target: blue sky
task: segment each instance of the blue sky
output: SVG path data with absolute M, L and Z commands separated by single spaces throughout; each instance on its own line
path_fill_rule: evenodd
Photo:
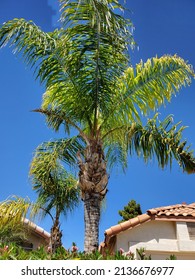
M 1 191 L 0 200 L 4 200 L 10 195 L 14 194 L 24 197 L 28 197 L 34 201 L 37 197 L 32 190 L 28 175 L 29 167 L 35 149 L 41 142 L 63 136 L 54 133 L 46 126 L 44 117 L 30 110 L 40 107 L 42 95 L 44 88 L 34 79 L 33 72 L 27 68 L 21 59 L 12 54 L 11 49 L 7 47 L 0 50 L 0 123 L 1 130 L 0 145 L 1 149 L 0 164 Z M 184 202 L 191 203 L 195 201 L 195 175 L 188 175 L 182 172 L 177 163 L 174 163 L 171 172 L 168 167 L 163 171 L 159 169 L 157 163 L 153 161 L 146 165 L 143 160 L 135 157 L 129 159 L 128 169 L 126 173 L 113 172 L 110 177 L 108 194 L 102 209 L 102 214 L 100 224 L 100 242 L 104 237 L 104 230 L 117 223 L 120 218 L 117 211 L 124 207 L 130 199 L 135 199 L 141 206 L 143 212 L 150 208 L 175 204 Z M 128 0 L 126 5 L 132 12 L 128 14 L 135 26 L 134 37 L 140 49 L 130 53 L 133 66 L 141 60 L 145 61 L 149 58 L 166 54 L 177 54 L 182 57 L 195 67 L 195 0 Z M 16 17 L 32 20 L 45 31 L 50 31 L 57 27 L 58 11 L 58 5 L 57 0 L 0 0 L 0 23 Z M 169 114 L 173 114 L 176 122 L 182 120 L 183 125 L 189 126 L 183 134 L 195 151 L 195 80 L 191 86 L 183 89 L 178 94 L 167 107 L 160 110 L 162 118 Z M 63 241 L 66 248 L 70 247 L 73 240 L 82 251 L 84 234 L 83 209 L 82 205 L 62 222 L 63 234 Z M 48 218 L 38 224 L 49 231 L 52 221 Z

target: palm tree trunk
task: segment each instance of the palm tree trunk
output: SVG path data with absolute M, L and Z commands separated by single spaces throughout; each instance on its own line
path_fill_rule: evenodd
M 89 195 L 89 194 L 85 196 L 84 205 L 84 211 L 85 231 L 84 250 L 84 251 L 89 253 L 97 250 L 99 242 L 99 229 L 100 213 L 101 197 L 97 194 L 93 194 Z
M 101 141 L 97 140 L 90 140 L 89 143 L 85 151 L 84 162 L 78 153 L 79 166 L 80 170 L 79 175 L 79 185 L 81 190 L 82 198 L 84 202 L 84 210 L 85 232 L 85 242 L 84 249 L 86 253 L 92 252 L 98 249 L 99 237 L 99 224 L 100 216 L 101 200 L 105 197 L 107 190 L 108 177 L 106 168 L 106 164 L 102 147 Z
M 55 221 L 52 227 L 50 233 L 51 231 L 51 244 L 52 252 L 55 252 L 57 248 L 61 247 L 62 245 L 62 240 L 61 242 L 62 234 L 62 233 L 60 229 L 59 217 L 57 216 L 56 215 Z

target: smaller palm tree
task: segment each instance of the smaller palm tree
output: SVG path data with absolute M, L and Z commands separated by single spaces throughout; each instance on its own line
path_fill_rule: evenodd
M 32 179 L 33 189 L 38 193 L 38 197 L 35 208 L 40 209 L 40 208 L 44 209 L 43 214 L 46 215 L 49 213 L 52 219 L 53 223 L 51 230 L 51 243 L 52 251 L 55 251 L 57 248 L 62 246 L 62 232 L 60 228 L 60 217 L 63 213 L 66 216 L 68 212 L 73 211 L 75 207 L 79 205 L 79 196 L 80 198 L 79 190 L 77 187 L 77 181 L 73 175 L 65 170 L 64 166 L 60 163 L 57 146 L 52 146 L 52 147 L 45 143 L 44 143 L 37 148 L 37 149 L 34 157 L 31 164 L 30 173 Z
M 28 229 L 24 227 L 23 222 L 23 220 L 27 214 L 31 204 L 29 200 L 27 199 L 21 198 L 14 196 L 0 202 L 0 242 L 6 243 L 13 242 L 19 242 L 27 240 L 28 233 Z

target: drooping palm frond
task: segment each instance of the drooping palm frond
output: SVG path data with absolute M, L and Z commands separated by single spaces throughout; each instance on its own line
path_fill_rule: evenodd
M 78 150 L 74 151 L 70 149 L 73 148 L 73 138 L 71 144 L 71 141 L 59 140 L 55 142 L 44 143 L 37 148 L 36 152 L 31 164 L 30 174 L 31 176 L 33 188 L 38 194 L 38 198 L 36 204 L 41 206 L 46 212 L 43 212 L 44 216 L 53 209 L 55 209 L 56 215 L 60 215 L 63 212 L 66 216 L 66 213 L 73 210 L 77 206 L 79 202 L 80 192 L 77 186 L 77 181 L 75 177 L 70 173 L 68 173 L 62 163 L 62 161 L 68 161 L 69 164 L 73 158 L 67 157 L 67 151 L 69 148 L 75 157 Z
M 55 48 L 56 44 L 54 33 L 47 33 L 42 31 L 36 24 L 31 21 L 27 21 L 24 19 L 17 19 L 17 18 L 4 23 L 0 29 L 0 47 L 4 47 L 8 44 L 14 48 L 14 53 L 22 53 L 26 63 L 32 66 L 34 66 L 37 62 L 41 62 L 38 60 L 46 57 L 52 53 Z
M 124 120 L 128 115 L 129 119 L 140 119 L 140 112 L 146 115 L 150 110 L 156 110 L 161 105 L 166 103 L 170 101 L 173 94 L 176 94 L 181 88 L 183 86 L 189 85 L 191 81 L 195 76 L 191 65 L 187 64 L 183 59 L 175 55 L 176 56 L 164 56 L 157 58 L 148 59 L 146 63 L 141 62 L 136 65 L 135 69 L 132 67 L 127 68 L 123 76 L 119 80 L 119 84 L 117 89 L 118 93 L 119 91 L 118 100 L 115 100 L 115 106 L 120 108 L 116 112 L 117 115 L 122 114 L 124 115 Z
M 38 108 L 40 109 L 34 109 L 33 112 L 37 112 L 45 115 L 48 126 L 53 128 L 57 132 L 62 124 L 64 125 L 64 131 L 69 135 L 71 131 L 71 129 L 76 129 L 78 134 L 80 135 L 80 139 L 81 138 L 87 143 L 88 143 L 87 134 L 86 136 L 84 131 L 83 131 L 81 123 L 77 122 L 78 121 L 73 118 L 69 118 L 63 110 L 64 109 L 60 110 L 55 109 L 55 110 L 48 109 L 44 109 Z M 79 142 L 79 137 L 77 138 L 79 147 L 82 151 L 83 148 Z
M 135 151 L 139 156 L 143 156 L 145 161 L 156 157 L 160 167 L 164 168 L 165 166 L 170 165 L 171 167 L 173 159 L 176 159 L 182 169 L 188 173 L 195 173 L 195 160 L 193 155 L 193 151 L 190 151 L 190 147 L 186 147 L 186 141 L 182 141 L 182 133 L 185 128 L 183 125 L 179 127 L 180 123 L 174 124 L 172 126 L 172 116 L 168 116 L 162 123 L 155 118 L 148 120 L 146 127 L 142 127 L 138 123 L 134 129 L 133 135 L 131 129 L 129 132 L 129 146 L 130 152 Z
M 58 163 L 57 159 L 62 161 L 66 164 L 70 166 L 75 167 L 77 163 L 77 153 L 78 151 L 82 153 L 83 151 L 83 145 L 82 140 L 78 137 L 71 137 L 73 138 L 63 139 L 59 139 L 55 141 L 51 141 L 45 142 L 38 146 L 38 148 L 36 149 L 34 158 L 31 165 L 31 169 L 30 173 L 31 175 L 31 172 L 35 172 L 36 169 L 39 169 L 39 164 L 43 165 L 42 164 L 42 160 L 46 162 L 47 162 L 47 158 L 46 155 L 48 155 L 48 166 L 44 166 L 47 168 L 48 171 L 57 165 Z M 53 158 L 56 161 L 51 161 L 49 160 Z M 51 165 L 55 163 L 55 166 Z
M 42 216 L 45 217 L 49 212 L 54 222 L 54 216 L 63 214 L 65 217 L 69 213 L 73 211 L 79 205 L 80 201 L 80 192 L 77 186 L 77 180 L 70 174 L 64 172 L 62 178 L 59 178 L 60 176 L 54 178 L 52 184 L 52 189 L 51 184 L 46 186 L 40 181 L 34 179 L 35 184 L 34 189 L 37 192 L 38 196 L 36 203 L 41 208 L 45 211 L 42 211 Z
M 30 201 L 29 198 L 24 198 L 16 196 L 11 196 L 0 203 L 0 242 L 18 242 L 27 240 L 29 232 L 29 228 L 25 223 L 27 216 L 32 220 L 38 217 L 45 215 L 46 209 L 43 208 L 43 205 Z
M 27 235 L 29 229 L 24 226 L 24 219 L 28 216 L 26 215 L 31 214 L 31 218 L 35 218 L 35 216 L 31 211 L 33 204 L 28 198 L 23 198 L 15 196 L 12 196 L 1 202 L 0 203 L 0 239 L 4 241 L 20 241 L 25 239 Z M 38 213 L 38 209 L 37 211 L 36 215 Z
M 183 137 L 182 132 L 187 127 L 180 126 L 180 122 L 174 125 L 172 116 L 168 116 L 165 120 L 161 122 L 157 117 L 159 115 L 155 115 L 154 119 L 149 119 L 145 127 L 138 123 L 133 122 L 130 126 L 122 126 L 117 128 L 109 133 L 105 135 L 105 142 L 108 147 L 108 158 L 111 159 L 111 163 L 114 164 L 115 158 L 113 155 L 115 155 L 115 148 L 118 155 L 118 147 L 120 147 L 120 153 L 121 157 L 117 158 L 118 162 L 122 164 L 124 168 L 126 167 L 127 157 L 129 153 L 131 157 L 135 153 L 140 157 L 146 162 L 156 157 L 158 163 L 161 168 L 163 168 L 168 165 L 171 167 L 173 160 L 176 160 L 184 171 L 188 173 L 195 173 L 195 160 L 192 149 L 191 151 L 189 146 L 186 147 L 187 141 L 183 141 L 182 138 Z
M 0 215 L 1 225 L 5 225 L 8 224 L 13 225 L 13 226 L 21 223 L 22 221 L 26 216 L 28 212 L 30 207 L 31 207 L 31 203 L 29 199 L 25 199 L 20 197 L 14 196 L 0 202 Z
M 0 29 L 0 47 L 4 47 L 8 44 L 14 49 L 14 53 L 21 53 L 23 57 L 26 64 L 34 68 L 36 73 L 36 78 L 39 78 L 41 83 L 45 83 L 47 86 L 57 80 L 58 82 L 61 80 L 66 81 L 67 76 L 63 68 L 65 66 L 61 63 L 61 58 L 57 55 L 58 45 L 62 45 L 61 40 L 61 36 L 64 34 L 62 29 L 51 32 L 43 32 L 34 22 L 23 19 L 13 19 L 3 24 Z M 65 35 L 62 40 L 65 53 L 68 48 L 68 44 Z
M 80 152 L 82 153 L 83 149 L 82 145 L 79 141 L 77 137 L 74 137 L 70 139 L 60 139 L 55 141 L 45 142 L 38 146 L 35 153 L 34 157 L 31 163 L 30 171 L 30 175 L 32 179 L 34 189 L 39 191 L 41 188 L 46 188 L 49 194 L 50 191 L 52 196 L 55 192 L 55 188 L 57 188 L 57 185 L 61 185 L 65 184 L 67 179 L 67 185 L 70 185 L 71 180 L 73 185 L 75 185 L 74 177 L 68 174 L 63 164 L 64 163 L 68 164 L 69 167 L 77 165 L 77 153 Z

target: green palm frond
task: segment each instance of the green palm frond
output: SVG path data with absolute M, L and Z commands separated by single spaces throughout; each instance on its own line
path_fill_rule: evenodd
M 188 173 L 195 173 L 195 160 L 193 155 L 193 151 L 190 150 L 190 147 L 186 147 L 186 141 L 182 141 L 182 133 L 185 128 L 184 126 L 180 126 L 180 122 L 174 125 L 172 116 L 168 116 L 163 122 L 157 120 L 157 114 L 153 119 L 149 119 L 146 126 L 141 126 L 140 124 L 136 124 L 133 129 L 131 127 L 127 135 L 130 153 L 131 155 L 134 150 L 138 156 L 142 156 L 146 162 L 151 159 L 156 157 L 160 167 L 164 168 L 165 166 L 170 165 L 171 167 L 173 159 L 176 159 L 182 169 Z
M 112 141 L 109 145 L 109 141 L 110 140 L 106 141 L 105 146 L 109 146 L 105 149 L 106 153 L 107 167 L 111 170 L 114 168 L 120 168 L 122 167 L 123 172 L 126 170 L 127 166 L 128 153 L 127 146 L 119 141 Z
M 53 194 L 57 185 L 63 185 L 66 179 L 69 180 L 66 184 L 70 185 L 68 182 L 72 180 L 73 186 L 75 183 L 73 177 L 69 176 L 63 164 L 64 163 L 72 166 L 76 165 L 77 161 L 77 153 L 82 151 L 83 147 L 76 137 L 71 138 L 73 139 L 60 139 L 55 141 L 45 142 L 37 147 L 34 157 L 31 163 L 30 171 L 30 175 L 32 179 L 33 187 L 34 189 L 39 191 L 40 189 L 45 188 Z
M 26 229 L 22 223 L 18 223 L 13 225 L 8 224 L 2 225 L 0 223 L 0 243 L 4 243 L 15 242 L 27 241 L 28 234 L 29 232 L 27 228 Z
M 82 140 L 78 137 L 71 137 L 73 138 L 63 139 L 59 139 L 55 141 L 51 141 L 45 142 L 38 146 L 38 148 L 36 149 L 34 158 L 32 162 L 31 167 L 30 173 L 37 169 L 38 171 L 39 167 L 39 162 L 42 166 L 42 160 L 44 160 L 46 165 L 47 159 L 46 154 L 48 157 L 48 166 L 44 166 L 49 170 L 53 168 L 58 163 L 57 159 L 64 162 L 64 163 L 69 165 L 70 166 L 75 166 L 77 162 L 77 153 L 78 151 L 82 153 L 83 151 L 83 145 Z M 44 155 L 44 157 L 41 156 Z M 51 160 L 54 159 L 54 161 Z
M 105 1 L 107 0 L 100 1 L 96 0 L 80 1 L 72 1 L 60 0 L 61 12 L 61 21 L 66 29 L 71 26 L 72 31 L 74 30 L 72 27 L 84 26 L 88 26 L 92 29 L 95 28 L 99 31 L 108 35 L 110 40 L 114 42 L 118 42 L 118 47 L 122 42 L 126 41 L 126 46 L 130 41 L 134 46 L 134 42 L 131 31 L 126 26 L 133 26 L 131 21 L 128 19 L 126 19 L 118 13 L 114 12 L 118 9 L 118 11 L 124 12 L 125 8 L 117 1 Z
M 14 53 L 22 52 L 24 58 L 26 63 L 32 66 L 37 62 L 44 57 L 46 57 L 51 54 L 54 49 L 55 49 L 56 43 L 54 36 L 50 33 L 46 33 L 41 30 L 36 24 L 31 21 L 27 21 L 24 19 L 18 19 L 16 18 L 5 23 L 1 26 L 0 31 L 0 47 L 4 47 L 8 44 L 14 48 Z
M 169 116 L 163 121 L 158 120 L 158 114 L 156 114 L 153 119 L 148 119 L 147 123 L 144 127 L 141 123 L 132 122 L 131 125 L 123 125 L 109 131 L 103 136 L 108 159 L 113 166 L 117 163 L 121 164 L 124 170 L 126 168 L 128 155 L 133 156 L 135 152 L 139 157 L 143 158 L 146 163 L 156 157 L 159 166 L 163 168 L 168 165 L 171 167 L 173 160 L 177 161 L 182 169 L 188 173 L 195 173 L 195 161 L 193 153 L 189 146 L 185 147 L 187 142 L 182 140 L 183 135 L 183 131 L 186 127 L 179 125 L 182 123 L 173 124 L 173 116 Z
M 148 59 L 146 63 L 141 62 L 136 65 L 135 69 L 131 67 L 127 68 L 123 76 L 119 80 L 119 87 L 118 85 L 120 97 L 116 101 L 116 106 L 120 107 L 119 113 L 125 114 L 125 116 L 129 116 L 129 119 L 140 119 L 140 110 L 143 114 L 147 114 L 151 110 L 155 110 L 161 105 L 166 103 L 166 101 L 170 101 L 173 94 L 176 94 L 181 88 L 183 86 L 189 85 L 191 81 L 195 76 L 191 65 L 187 64 L 183 59 L 175 55 L 176 56 L 165 56 L 157 58 Z
M 103 1 L 91 0 L 89 1 L 61 1 L 62 22 L 68 24 L 67 29 L 62 29 L 47 33 L 42 31 L 31 21 L 26 21 L 23 19 L 16 19 L 6 22 L 0 29 L 0 46 L 4 46 L 9 43 L 15 48 L 15 52 L 22 52 L 26 63 L 36 68 L 37 77 L 46 87 L 46 91 L 43 104 L 44 109 L 56 109 L 59 111 L 64 106 L 69 117 L 73 117 L 79 120 L 87 120 L 91 119 L 91 122 L 96 122 L 98 110 L 109 113 L 105 104 L 105 100 L 112 102 L 113 88 L 116 83 L 116 79 L 124 70 L 128 62 L 128 56 L 127 51 L 129 41 L 133 46 L 134 42 L 129 26 L 133 24 L 119 14 L 114 12 L 114 8 L 124 9 L 117 1 Z
M 129 31 L 129 22 L 113 11 L 112 2 L 108 5 L 107 1 L 92 1 L 61 1 L 62 7 L 62 17 L 64 22 L 67 27 L 65 33 L 69 43 L 69 48 L 65 48 L 61 40 L 58 46 L 58 54 L 62 59 L 62 64 L 67 77 L 67 81 L 62 80 L 50 83 L 47 87 L 43 102 L 43 109 L 61 110 L 66 107 L 66 113 L 69 117 L 73 117 L 86 122 L 91 121 L 95 128 L 99 111 L 104 114 L 109 112 L 106 104 L 112 103 L 113 93 L 113 89 L 116 84 L 117 77 L 122 74 L 128 62 L 128 58 L 127 49 L 129 40 L 134 41 Z M 119 4 L 115 3 L 115 6 L 121 7 Z M 50 69 L 49 63 L 47 68 Z
M 53 128 L 57 132 L 62 124 L 64 125 L 64 131 L 69 135 L 71 131 L 71 129 L 76 129 L 81 138 L 87 143 L 88 143 L 87 135 L 86 135 L 82 129 L 81 123 L 77 122 L 78 121 L 73 118 L 71 118 L 62 110 L 64 109 L 60 110 L 54 109 L 56 110 L 47 109 L 43 109 L 39 108 L 41 109 L 34 109 L 33 112 L 37 112 L 45 115 L 48 126 Z M 80 146 L 80 150 L 84 149 Z M 77 140 L 79 140 L 78 136 Z M 79 145 L 79 141 L 78 142 L 79 146 L 81 143 Z
M 37 208 L 41 208 L 43 210 L 41 213 L 43 218 L 44 217 L 49 214 L 52 218 L 53 222 L 56 214 L 60 215 L 63 213 L 66 217 L 67 213 L 74 211 L 73 210 L 77 207 L 80 202 L 80 192 L 77 186 L 77 181 L 73 175 L 68 173 L 63 170 L 63 172 L 58 169 L 58 173 L 55 169 L 50 175 L 52 179 L 52 184 L 50 181 L 46 186 L 44 180 L 37 179 L 34 173 L 33 183 L 34 183 L 33 189 L 37 191 L 38 197 L 36 202 Z M 53 176 L 55 172 L 55 177 Z
M 0 212 L 1 222 L 2 224 L 11 223 L 15 224 L 20 223 L 21 223 L 22 219 L 26 216 L 31 205 L 30 201 L 31 200 L 22 198 L 15 196 L 14 196 L 5 200 L 0 203 Z
M 0 202 L 0 241 L 7 242 L 5 241 L 14 242 L 24 240 L 27 238 L 29 232 L 29 228 L 25 226 L 24 220 L 28 217 L 32 220 L 36 219 L 35 218 L 35 217 L 42 216 L 45 211 L 41 205 L 37 203 L 34 203 L 27 198 L 24 198 L 16 196 L 11 196 L 5 200 Z
M 72 211 L 79 203 L 80 192 L 77 186 L 77 181 L 75 177 L 71 174 L 66 171 L 62 163 L 64 158 L 70 162 L 71 160 L 67 158 L 67 150 L 73 148 L 70 144 L 71 141 L 60 140 L 55 142 L 44 143 L 37 148 L 36 152 L 31 164 L 30 174 L 31 176 L 33 188 L 38 194 L 38 198 L 36 204 L 41 206 L 44 210 L 44 216 L 54 208 L 57 216 L 63 212 L 66 216 L 67 211 Z M 73 145 L 73 138 L 71 143 Z M 74 153 L 73 151 L 74 156 L 76 156 Z M 78 150 L 74 151 L 77 152 Z

